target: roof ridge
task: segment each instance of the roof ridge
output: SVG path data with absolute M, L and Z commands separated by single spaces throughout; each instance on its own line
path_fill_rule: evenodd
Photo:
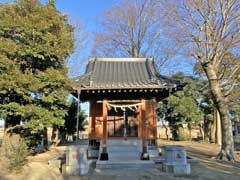
M 87 59 L 91 62 L 92 60 L 92 62 L 95 61 L 95 62 L 98 61 L 118 62 L 144 62 L 149 60 L 153 61 L 153 58 L 135 58 L 127 57 L 119 58 L 111 57 L 103 58 L 95 57 L 91 57 Z

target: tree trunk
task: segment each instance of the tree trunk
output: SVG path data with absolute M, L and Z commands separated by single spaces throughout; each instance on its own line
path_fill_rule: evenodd
M 165 125 L 163 125 L 163 126 L 165 130 L 165 135 L 167 140 L 169 140 L 168 131 L 168 127 Z
M 44 148 L 46 148 L 47 150 L 48 146 L 48 132 L 46 126 L 43 131 L 43 142 Z
M 208 78 L 210 89 L 212 94 L 213 100 L 220 115 L 222 130 L 222 144 L 221 149 L 217 157 L 218 159 L 225 160 L 233 161 L 235 159 L 234 154 L 234 147 L 232 131 L 232 126 L 228 111 L 228 107 L 226 98 L 221 90 L 220 82 L 215 71 L 217 68 L 210 64 L 203 66 L 204 70 L 205 71 Z
M 210 141 L 211 143 L 215 143 L 216 141 L 215 142 L 216 138 L 216 127 L 217 121 L 216 123 L 216 119 L 213 115 L 213 120 L 211 124 L 210 131 Z
M 192 141 L 192 128 L 190 124 L 188 124 L 189 136 L 189 140 Z
M 208 117 L 204 117 L 204 140 L 207 140 L 205 141 L 210 142 L 210 132 L 211 122 L 206 118 Z
M 202 124 L 199 124 L 199 128 L 201 136 L 200 134 L 201 137 L 202 135 L 202 140 L 204 141 L 205 140 L 205 136 L 204 129 Z
M 216 136 L 215 134 L 216 138 L 216 142 L 215 140 L 216 144 L 217 144 L 221 146 L 222 144 L 222 140 L 221 125 L 220 114 L 219 113 L 216 109 L 215 111 L 216 123 Z

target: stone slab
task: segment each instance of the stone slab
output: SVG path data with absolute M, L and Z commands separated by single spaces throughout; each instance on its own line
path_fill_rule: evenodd
M 100 161 L 98 160 L 96 164 L 96 168 L 103 169 L 109 169 L 113 168 L 111 169 L 126 168 L 150 168 L 154 167 L 154 161 L 148 160 L 150 161 L 134 160 L 114 160 L 104 161 Z

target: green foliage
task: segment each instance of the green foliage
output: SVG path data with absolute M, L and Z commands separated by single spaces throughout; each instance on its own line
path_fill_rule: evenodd
M 37 0 L 19 0 L 13 3 L 2 3 L 0 10 L 0 100 L 0 113 L 4 115 L 7 120 L 7 124 L 11 124 L 16 118 L 20 118 L 26 127 L 30 128 L 34 131 L 40 131 L 47 127 L 54 125 L 60 126 L 64 125 L 64 119 L 69 105 L 66 100 L 71 88 L 71 84 L 67 77 L 66 59 L 73 50 L 73 28 L 67 22 L 67 17 L 60 14 L 54 5 L 54 1 L 50 1 L 44 5 Z
M 64 126 L 67 132 L 67 134 L 74 134 L 76 131 L 77 114 L 77 102 L 73 100 L 72 101 L 72 102 L 67 114 L 67 116 L 65 118 L 65 126 Z M 84 111 L 80 110 L 79 117 L 79 127 L 78 127 L 80 131 L 83 130 L 84 130 L 84 120 L 86 119 L 86 115 Z
M 3 163 L 4 161 L 4 165 L 10 170 L 14 170 L 17 171 L 21 170 L 21 169 L 25 163 L 26 163 L 28 154 L 29 154 L 27 145 L 25 141 L 18 135 L 13 135 L 11 136 L 6 136 L 4 137 L 2 145 L 0 149 L 0 158 Z
M 178 139 L 176 140 L 183 141 L 187 141 L 191 140 L 191 137 L 189 135 L 189 133 L 188 133 L 183 130 L 183 128 L 179 128 L 178 131 Z
M 160 118 L 164 118 L 167 122 L 168 121 L 173 134 L 174 138 L 180 140 L 180 134 L 179 129 L 183 124 L 187 124 L 188 128 L 191 129 L 191 127 L 195 125 L 200 122 L 203 118 L 203 114 L 200 109 L 198 100 L 200 97 L 199 89 L 201 89 L 199 85 L 199 81 L 198 80 L 193 78 L 194 77 L 185 77 L 182 73 L 178 73 L 172 76 L 175 78 L 177 78 L 188 83 L 187 84 L 184 88 L 183 91 L 179 91 L 174 94 L 170 96 L 165 100 L 159 103 L 157 111 Z M 186 139 L 185 136 L 184 139 Z

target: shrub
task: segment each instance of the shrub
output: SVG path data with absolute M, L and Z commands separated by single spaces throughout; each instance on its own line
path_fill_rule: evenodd
M 189 136 L 189 132 L 185 132 L 187 131 L 182 128 L 179 128 L 178 131 L 178 140 L 181 141 L 187 141 L 191 140 L 191 137 Z
M 2 145 L 0 149 L 0 155 L 1 160 L 4 164 L 10 171 L 14 170 L 16 171 L 20 171 L 24 164 L 26 163 L 28 154 L 29 154 L 27 145 L 23 138 L 22 138 L 18 135 L 11 135 L 13 136 L 6 135 L 3 139 Z

